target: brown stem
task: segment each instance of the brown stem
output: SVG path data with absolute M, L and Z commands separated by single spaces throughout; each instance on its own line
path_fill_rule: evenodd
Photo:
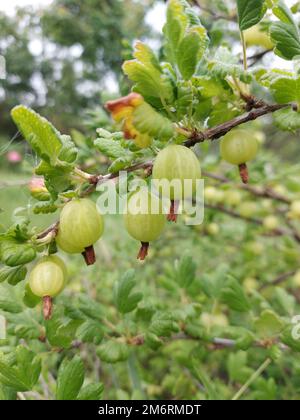
M 141 247 L 138 254 L 137 259 L 139 259 L 143 261 L 147 257 L 148 253 L 149 246 L 149 242 L 141 242 Z
M 238 166 L 239 167 L 239 171 L 241 179 L 244 184 L 248 184 L 249 180 L 249 175 L 247 165 L 246 163 L 243 163 Z
M 43 299 L 43 315 L 45 320 L 47 320 L 51 319 L 53 307 L 53 304 L 52 297 L 48 296 L 44 296 Z
M 179 201 L 177 200 L 171 200 L 171 203 L 169 213 L 167 217 L 167 220 L 173 222 L 177 222 L 178 211 L 179 205 Z
M 90 247 L 85 248 L 85 250 L 82 254 L 84 258 L 87 265 L 89 266 L 94 264 L 96 260 L 95 252 L 94 249 L 93 245 L 89 246 Z
M 222 137 L 234 128 L 247 122 L 255 120 L 260 117 L 276 111 L 293 105 L 291 104 L 265 104 L 257 109 L 251 110 L 251 111 L 226 122 L 201 132 L 195 131 L 191 136 L 185 143 L 185 147 L 192 147 L 196 144 L 202 142 L 206 140 L 214 140 Z

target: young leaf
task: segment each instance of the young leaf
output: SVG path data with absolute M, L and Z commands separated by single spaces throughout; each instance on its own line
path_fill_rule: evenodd
M 278 77 L 271 83 L 270 88 L 273 92 L 276 101 L 280 103 L 284 103 L 295 102 L 300 103 L 300 77 Z
M 93 383 L 82 388 L 79 393 L 77 397 L 77 400 L 95 400 L 93 401 L 101 400 L 102 395 L 104 388 L 104 387 L 102 383 L 96 384 L 98 383 L 93 384 Z
M 0 283 L 6 281 L 11 285 L 15 285 L 25 279 L 27 272 L 27 268 L 24 266 L 20 266 L 16 267 L 12 267 L 14 268 L 8 267 L 2 267 L 0 270 Z
M 196 269 L 196 265 L 191 256 L 185 255 L 180 260 L 177 267 L 176 274 L 176 280 L 179 285 L 183 288 L 187 288 L 191 285 L 195 278 Z
M 168 103 L 172 102 L 174 94 L 173 93 L 173 87 L 170 80 L 166 76 L 160 66 L 158 61 L 150 48 L 141 42 L 136 43 L 134 55 L 135 60 L 126 61 L 123 65 L 123 72 L 135 83 L 134 90 L 145 97 L 151 97 L 164 98 Z
M 277 314 L 271 310 L 267 310 L 263 311 L 259 318 L 254 323 L 256 331 L 257 331 L 260 337 L 265 338 L 272 337 L 278 335 L 283 329 L 285 324 Z
M 97 351 L 97 354 L 101 360 L 107 363 L 115 363 L 127 360 L 129 355 L 129 350 L 128 346 L 124 343 L 119 342 L 114 340 L 109 340 L 100 346 Z
M 299 30 L 297 26 L 293 24 L 282 22 L 276 22 L 271 25 L 270 30 L 270 34 L 271 38 L 275 45 L 275 53 L 282 58 L 287 60 L 291 60 L 295 58 L 300 55 L 300 37 Z
M 77 355 L 70 361 L 65 358 L 60 366 L 58 374 L 57 382 L 56 397 L 57 400 L 74 400 L 76 399 L 83 384 L 84 378 L 84 366 L 82 361 Z
M 69 348 L 72 342 L 75 338 L 76 331 L 83 321 L 81 320 L 71 320 L 64 324 L 61 322 L 61 318 L 58 313 L 54 315 L 46 324 L 46 333 L 47 339 L 52 346 L 62 348 Z
M 0 242 L 0 260 L 6 265 L 11 267 L 15 267 L 26 264 L 30 262 L 35 259 L 36 255 L 36 251 L 31 244 L 23 243 L 19 243 L 13 239 L 8 239 Z
M 72 162 L 76 159 L 77 152 L 75 147 L 69 136 L 62 136 L 54 127 L 51 123 L 31 109 L 21 105 L 20 105 L 12 109 L 11 114 L 13 119 L 24 137 L 39 156 L 41 158 L 55 167 L 59 162 L 59 160 L 68 162 Z
M 295 111 L 290 108 L 285 108 L 274 113 L 274 119 L 276 126 L 282 130 L 287 131 L 296 132 L 299 128 L 300 130 L 300 113 Z
M 102 340 L 104 335 L 103 331 L 100 326 L 99 322 L 94 321 L 90 320 L 88 320 L 81 325 L 80 325 L 77 331 L 76 335 L 79 340 L 83 342 L 92 343 L 96 344 L 97 346 Z
M 22 312 L 23 310 L 21 303 L 17 297 L 14 288 L 7 286 L 5 287 L 1 285 L 0 288 L 0 310 L 7 312 L 16 314 Z
M 41 370 L 41 360 L 32 352 L 26 348 L 22 346 L 18 346 L 15 351 L 11 362 L 6 356 L 0 354 L 0 382 L 5 385 L 19 391 L 23 392 L 31 390 L 38 380 Z
M 248 299 L 245 294 L 243 289 L 240 285 L 237 280 L 230 276 L 229 276 L 221 295 L 222 301 L 226 304 L 232 309 L 239 312 L 245 312 L 249 311 L 251 307 Z
M 177 57 L 177 61 L 178 67 L 182 75 L 185 80 L 189 80 L 194 74 L 197 68 L 198 63 L 202 57 L 207 45 L 207 37 L 205 28 L 201 26 L 197 27 L 192 27 L 188 32 L 182 39 L 178 48 Z
M 253 26 L 259 22 L 263 17 L 266 11 L 265 4 L 265 0 L 237 0 L 238 16 L 239 24 L 241 31 L 243 31 Z
M 143 296 L 141 293 L 132 293 L 132 289 L 135 287 L 136 283 L 135 278 L 135 274 L 134 270 L 128 270 L 122 277 L 117 284 L 115 292 L 116 300 L 116 304 L 119 311 L 124 314 L 131 312 L 135 309 L 138 303 L 142 300 Z

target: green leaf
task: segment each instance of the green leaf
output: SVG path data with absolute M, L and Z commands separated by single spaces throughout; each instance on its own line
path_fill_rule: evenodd
M 70 173 L 74 167 L 68 164 L 61 166 L 52 166 L 48 163 L 46 161 L 42 160 L 35 170 L 36 175 L 43 176 L 45 179 L 46 186 L 50 193 L 53 199 L 57 199 L 57 194 L 64 191 L 69 188 L 71 183 L 70 180 Z
M 134 158 L 134 154 L 128 154 L 127 156 L 121 157 L 117 159 L 109 166 L 108 171 L 112 173 L 116 173 L 119 172 L 124 169 L 129 167 L 131 164 Z
M 23 302 L 27 307 L 32 308 L 36 307 L 41 301 L 40 297 L 37 296 L 33 294 L 29 285 L 29 283 L 27 283 L 25 287 L 23 299 Z
M 69 136 L 62 136 L 54 127 L 51 123 L 31 109 L 21 105 L 20 105 L 12 109 L 11 113 L 12 117 L 18 128 L 24 137 L 39 156 L 41 158 L 55 167 L 59 162 L 59 160 L 69 162 L 73 162 L 76 157 L 77 151 Z
M 55 314 L 50 320 L 46 322 L 46 335 L 47 339 L 52 346 L 62 348 L 69 348 L 72 342 L 75 338 L 76 331 L 83 321 L 81 320 L 70 320 L 63 324 L 59 314 Z
M 287 315 L 292 316 L 294 312 L 296 303 L 296 300 L 294 296 L 290 294 L 284 289 L 280 287 L 276 287 L 275 290 L 275 300 L 278 305 L 285 315 Z
M 196 270 L 196 265 L 191 256 L 185 255 L 180 260 L 176 268 L 176 280 L 180 287 L 184 288 L 188 288 L 193 282 L 195 278 Z
M 164 27 L 164 32 L 166 39 L 166 45 L 169 57 L 174 64 L 176 63 L 176 59 L 178 56 L 178 47 L 181 41 L 188 26 L 189 22 L 187 15 L 186 15 L 184 6 L 182 1 L 178 0 L 171 0 L 168 2 L 167 15 L 167 19 L 166 23 Z
M 116 286 L 115 293 L 116 304 L 119 312 L 124 314 L 131 312 L 136 308 L 138 303 L 142 300 L 143 296 L 142 293 L 132 293 L 132 289 L 136 286 L 135 275 L 135 270 L 128 270 L 120 279 Z
M 100 323 L 95 321 L 88 320 L 81 325 L 80 325 L 78 329 L 76 334 L 78 339 L 83 342 L 92 343 L 96 345 L 100 344 L 103 338 L 104 334 L 102 329 Z
M 11 388 L 4 386 L 0 384 L 0 401 L 12 400 L 16 400 L 17 395 L 16 391 Z
M 246 382 L 251 375 L 252 375 L 253 371 L 251 368 L 247 367 L 247 359 L 248 361 L 247 353 L 243 351 L 238 351 L 237 353 L 233 353 L 229 355 L 227 363 L 227 368 L 230 380 L 230 381 L 235 382 L 242 383 Z
M 2 310 L 6 312 L 15 313 L 13 314 L 19 313 L 23 311 L 23 308 L 17 297 L 13 288 L 9 286 L 3 287 L 5 286 L 0 285 L 0 310 Z
M 300 77 L 295 78 L 287 77 L 278 77 L 270 84 L 270 88 L 274 95 L 276 101 L 280 103 L 284 103 L 295 102 L 300 103 Z
M 271 38 L 275 45 L 275 53 L 279 56 L 287 60 L 291 60 L 295 58 L 300 55 L 300 38 L 299 29 L 293 24 L 282 22 L 276 22 L 271 25 L 270 30 L 270 34 Z
M 6 281 L 11 285 L 15 285 L 25 279 L 27 272 L 27 268 L 24 266 L 21 266 L 17 267 L 12 267 L 14 268 L 8 267 L 2 267 L 0 270 L 0 283 Z
M 30 262 L 35 259 L 36 255 L 36 251 L 31 244 L 22 243 L 18 243 L 15 239 L 8 239 L 0 242 L 0 260 L 6 265 L 12 267 L 16 267 Z
M 210 379 L 208 375 L 204 370 L 197 359 L 194 356 L 192 359 L 192 363 L 190 369 L 191 372 L 196 379 L 203 385 L 208 396 L 209 401 L 210 400 L 219 400 L 219 396 L 215 387 L 215 386 L 214 382 Z
M 178 67 L 182 75 L 185 80 L 189 80 L 193 76 L 196 71 L 198 64 L 204 53 L 207 45 L 207 36 L 206 31 L 204 27 L 200 26 L 201 27 L 192 27 L 188 32 L 182 39 L 178 48 L 177 57 L 177 61 Z
M 255 321 L 254 325 L 256 330 L 260 337 L 264 338 L 271 337 L 278 335 L 283 329 L 284 327 L 284 323 L 281 319 L 276 313 L 271 310 L 267 310 L 263 311 L 259 318 Z
M 84 380 L 84 366 L 82 361 L 79 356 L 75 356 L 71 361 L 64 359 L 60 366 L 58 373 L 56 395 L 56 400 L 74 400 L 76 399 L 83 384 Z
M 221 296 L 222 301 L 226 304 L 232 309 L 239 312 L 246 312 L 250 310 L 251 306 L 248 299 L 245 294 L 243 289 L 240 285 L 237 280 L 230 276 L 229 276 L 222 291 Z
M 100 151 L 102 153 L 110 158 L 116 159 L 122 157 L 126 157 L 126 155 L 131 154 L 128 150 L 123 148 L 120 143 L 120 142 L 112 140 L 107 138 L 101 137 L 102 138 L 97 138 L 94 142 L 94 144 Z
M 295 25 L 293 15 L 291 11 L 284 2 L 285 1 L 279 0 L 274 5 L 272 9 L 272 11 L 276 17 L 282 21 L 282 22 L 289 23 Z
M 77 397 L 77 400 L 95 400 L 93 401 L 101 400 L 102 394 L 104 389 L 104 385 L 102 383 L 96 384 L 90 384 L 82 388 L 79 393 Z
M 6 356 L 0 354 L 0 382 L 6 386 L 10 387 L 18 391 L 24 392 L 31 390 L 38 380 L 40 375 L 41 369 L 41 361 L 39 357 L 34 353 L 22 346 L 18 346 L 15 351 L 11 362 Z
M 290 108 L 285 108 L 274 113 L 274 119 L 276 126 L 282 130 L 287 131 L 296 132 L 299 128 L 300 130 L 300 113 L 295 111 Z
M 151 49 L 140 41 L 135 46 L 135 50 L 134 54 L 135 60 L 126 61 L 123 65 L 123 72 L 135 83 L 134 90 L 145 97 L 149 97 L 164 98 L 168 103 L 172 102 L 174 96 L 172 83 L 163 71 L 159 64 L 159 63 Z
M 264 15 L 266 10 L 265 5 L 265 0 L 237 0 L 238 15 L 239 25 L 241 30 L 243 31 L 253 26 L 258 23 L 262 19 Z
M 159 337 L 170 337 L 173 333 L 177 333 L 181 330 L 180 329 L 176 320 L 172 313 L 166 312 L 157 312 L 154 316 L 148 330 L 150 333 L 154 334 Z
M 108 363 L 115 363 L 127 360 L 129 355 L 129 350 L 128 346 L 124 343 L 119 342 L 115 340 L 109 340 L 100 346 L 97 350 L 97 354 L 102 361 Z
M 233 55 L 231 51 L 227 48 L 222 46 L 223 47 L 218 48 L 213 59 L 208 63 L 208 68 L 214 76 L 218 76 L 221 79 L 225 79 L 228 75 L 237 78 L 246 83 L 250 83 L 252 79 L 252 75 L 244 70 L 242 66 L 240 65 L 237 57 Z

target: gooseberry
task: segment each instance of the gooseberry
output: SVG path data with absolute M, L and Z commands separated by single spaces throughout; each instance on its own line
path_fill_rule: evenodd
M 263 221 L 263 226 L 268 230 L 274 230 L 278 228 L 280 223 L 278 218 L 275 216 L 270 215 L 270 216 L 265 217 Z
M 221 141 L 220 146 L 220 150 L 222 158 L 226 161 L 234 165 L 239 165 L 240 175 L 243 183 L 248 183 L 249 178 L 246 163 L 247 162 L 255 158 L 258 151 L 258 143 L 256 138 L 251 135 L 247 130 L 236 129 L 226 134 Z
M 103 218 L 98 211 L 94 202 L 88 199 L 74 199 L 65 205 L 61 213 L 60 217 L 58 234 L 56 238 L 56 241 L 59 247 L 66 252 L 71 254 L 82 253 L 88 266 L 95 262 L 95 255 L 93 246 L 103 234 L 104 226 Z
M 124 217 L 124 221 L 126 229 L 133 238 L 141 242 L 141 248 L 138 254 L 138 259 L 143 260 L 145 259 L 148 253 L 149 243 L 157 239 L 163 231 L 165 224 L 165 218 L 161 200 L 157 197 L 149 192 L 146 188 L 143 188 L 131 195 L 128 200 Z
M 179 202 L 183 198 L 188 199 L 193 197 L 197 187 L 197 181 L 201 176 L 201 170 L 199 162 L 195 154 L 187 147 L 180 145 L 169 145 L 158 153 L 154 163 L 152 172 L 153 176 L 154 184 L 162 196 L 169 198 L 171 201 L 171 206 L 168 218 L 169 221 L 176 221 Z M 166 188 L 163 184 L 167 181 Z
M 35 266 L 31 272 L 29 278 L 29 285 L 33 294 L 43 299 L 43 313 L 45 319 L 50 319 L 52 312 L 52 298 L 58 295 L 64 287 L 67 275 L 67 270 L 63 261 L 58 256 L 49 256 L 41 259 Z

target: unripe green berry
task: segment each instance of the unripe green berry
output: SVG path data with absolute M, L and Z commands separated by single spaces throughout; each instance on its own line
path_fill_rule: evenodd
M 162 203 L 160 199 L 152 194 L 151 195 L 147 189 L 141 189 L 131 195 L 127 203 L 126 211 L 124 215 L 124 221 L 126 229 L 133 238 L 141 242 L 144 247 L 144 253 L 138 255 L 138 258 L 143 259 L 146 257 L 149 242 L 156 240 L 162 232 L 165 226 L 166 220 L 163 212 Z M 153 215 L 153 209 L 157 213 Z
M 195 181 L 201 178 L 201 171 L 200 164 L 195 154 L 187 147 L 180 145 L 169 145 L 158 153 L 154 163 L 152 172 L 153 176 L 154 184 L 163 195 L 172 200 L 181 200 L 183 197 L 188 198 L 192 197 L 197 185 Z M 159 181 L 166 180 L 171 182 L 177 179 L 182 191 L 177 191 L 173 188 L 169 191 L 164 191 Z M 192 180 L 190 190 L 185 189 L 184 180 Z
M 98 241 L 103 234 L 104 226 L 103 218 L 98 211 L 94 202 L 88 199 L 75 199 L 66 204 L 61 212 L 59 226 L 59 231 L 56 240 L 59 247 L 66 252 L 71 254 L 82 253 L 86 248 L 90 247 Z
M 252 134 L 245 130 L 236 129 L 232 131 L 225 135 L 221 141 L 220 146 L 221 155 L 224 160 L 234 165 L 240 165 L 245 163 L 255 158 L 258 151 L 258 143 L 256 138 L 252 136 Z
M 67 270 L 65 265 L 63 261 L 56 256 L 48 256 L 50 257 L 45 257 L 40 260 L 33 269 L 30 274 L 29 283 L 31 290 L 36 296 L 43 297 L 47 296 L 54 297 L 59 294 L 62 290 L 65 284 L 67 274 Z

